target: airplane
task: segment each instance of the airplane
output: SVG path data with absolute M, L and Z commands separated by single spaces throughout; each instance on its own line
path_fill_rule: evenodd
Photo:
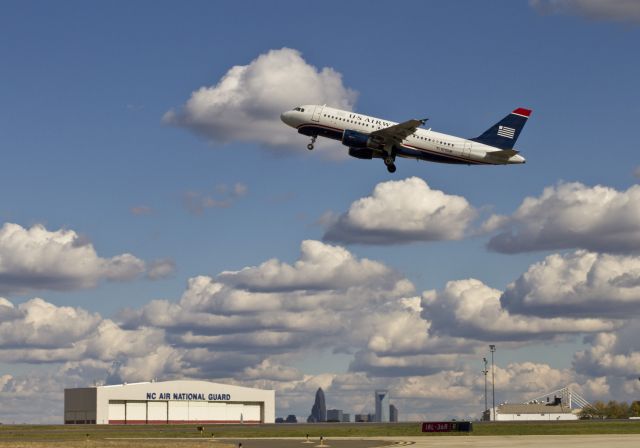
M 513 147 L 532 111 L 525 108 L 518 108 L 488 129 L 478 137 L 467 139 L 440 133 L 419 127 L 426 123 L 427 119 L 414 119 L 399 123 L 321 105 L 303 105 L 282 113 L 281 120 L 286 124 L 297 129 L 299 133 L 311 137 L 311 142 L 306 146 L 311 151 L 318 136 L 339 140 L 347 147 L 350 156 L 361 159 L 382 158 L 390 174 L 396 171 L 395 161 L 396 157 L 422 160 L 442 163 L 476 165 L 493 165 L 524 164 L 527 160 Z

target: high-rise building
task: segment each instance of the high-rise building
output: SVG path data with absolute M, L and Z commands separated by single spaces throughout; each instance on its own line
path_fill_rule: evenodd
M 343 413 L 342 416 L 342 422 L 345 423 L 350 423 L 350 414 L 348 413 Z
M 375 414 L 370 413 L 368 414 L 355 414 L 354 422 L 376 422 L 375 418 L 376 418 Z
M 343 415 L 343 411 L 339 409 L 329 409 L 331 410 L 327 410 L 327 422 L 342 422 Z
M 315 423 L 320 422 L 326 422 L 327 418 L 326 406 L 325 401 L 325 397 L 322 388 L 319 388 L 316 393 L 315 397 L 315 401 L 311 411 L 311 415 L 308 417 L 307 422 Z
M 395 405 L 391 404 L 389 407 L 389 416 L 390 422 L 398 422 L 398 411 Z
M 389 422 L 389 395 L 388 390 L 375 390 L 375 422 Z

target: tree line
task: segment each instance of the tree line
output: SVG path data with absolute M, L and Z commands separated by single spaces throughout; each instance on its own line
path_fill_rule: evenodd
M 583 407 L 578 416 L 582 419 L 627 419 L 630 417 L 640 417 L 640 401 L 634 401 L 630 404 L 626 402 L 620 402 L 613 400 L 606 403 L 600 401 L 596 401 L 589 406 Z

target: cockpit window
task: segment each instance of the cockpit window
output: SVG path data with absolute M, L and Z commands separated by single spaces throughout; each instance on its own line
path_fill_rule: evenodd
M 297 107 L 292 110 L 297 111 L 304 112 L 304 109 L 300 107 Z

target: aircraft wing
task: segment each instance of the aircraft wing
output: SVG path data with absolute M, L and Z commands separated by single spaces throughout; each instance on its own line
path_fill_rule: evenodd
M 383 140 L 388 143 L 399 143 L 417 130 L 417 128 L 425 123 L 428 119 L 419 120 L 413 119 L 392 126 L 374 131 L 370 135 L 375 138 Z

